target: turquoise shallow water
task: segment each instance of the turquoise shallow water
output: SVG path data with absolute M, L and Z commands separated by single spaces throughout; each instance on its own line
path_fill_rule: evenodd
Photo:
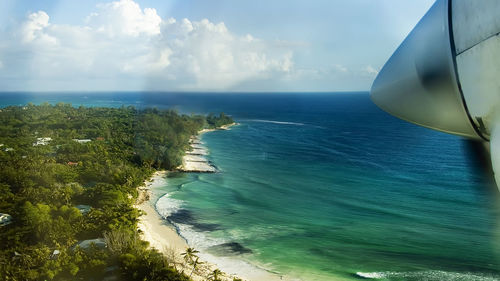
M 210 151 L 209 159 L 222 171 L 216 174 L 172 174 L 158 195 L 169 193 L 158 200 L 157 207 L 195 247 L 216 255 L 247 260 L 283 275 L 308 280 L 359 280 L 365 278 L 387 280 L 500 280 L 500 203 L 497 190 L 479 170 L 479 160 L 468 152 L 467 143 L 459 138 L 415 126 L 394 118 L 376 108 L 370 101 L 367 93 L 302 94 L 195 94 L 114 93 L 109 94 L 63 95 L 5 95 L 2 105 L 49 101 L 68 101 L 74 104 L 117 106 L 131 104 L 142 106 L 174 107 L 185 113 L 227 112 L 242 124 L 229 131 L 219 131 L 203 135 L 203 140 Z

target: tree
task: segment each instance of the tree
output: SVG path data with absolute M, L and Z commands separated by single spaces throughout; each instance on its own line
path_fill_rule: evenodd
M 111 253 L 118 256 L 125 253 L 129 251 L 138 252 L 140 249 L 140 245 L 138 242 L 139 239 L 137 233 L 131 233 L 122 229 L 106 231 L 102 234 L 106 243 L 107 247 Z
M 133 107 L 109 108 L 73 107 L 69 104 L 59 103 L 55 105 L 45 103 L 41 105 L 29 104 L 25 107 L 13 106 L 3 108 L 0 112 L 0 170 L 0 211 L 11 215 L 13 219 L 11 224 L 2 227 L 0 237 L 0 276 L 7 280 L 100 280 L 104 278 L 106 268 L 117 268 L 111 274 L 121 275 L 123 280 L 188 280 L 188 276 L 177 271 L 175 257 L 169 259 L 158 252 L 147 249 L 147 243 L 138 238 L 137 224 L 140 213 L 133 205 L 138 195 L 137 187 L 157 169 L 172 169 L 180 164 L 185 150 L 189 145 L 189 138 L 205 127 L 216 127 L 233 122 L 226 114 L 206 116 L 198 115 L 182 115 L 172 110 L 150 109 L 139 110 Z M 83 249 L 73 246 L 80 240 L 94 239 L 104 237 L 108 246 L 106 249 L 95 247 Z M 191 276 L 202 263 L 196 255 L 199 251 L 189 248 L 182 257 L 192 267 Z M 38 144 L 38 138 L 51 138 L 44 144 Z M 75 208 L 76 205 L 89 205 L 90 208 Z
M 186 263 L 191 264 L 192 264 L 195 258 L 199 258 L 198 257 L 196 254 L 200 252 L 191 247 L 188 247 L 185 252 L 181 254 L 186 262 Z
M 210 274 L 209 273 L 208 279 L 214 281 L 221 281 L 221 277 L 225 274 L 223 272 L 218 269 L 213 270 Z
M 189 274 L 190 279 L 193 273 L 197 268 L 199 266 L 205 263 L 200 261 L 199 262 L 199 257 L 195 257 L 197 258 L 193 261 L 192 266 L 193 266 L 190 276 Z
M 24 215 L 23 217 L 27 225 L 28 225 L 32 228 L 32 232 L 34 235 L 34 242 L 51 243 L 51 232 L 49 229 L 52 223 L 50 206 L 43 204 L 32 205 L 28 200 L 23 207 Z

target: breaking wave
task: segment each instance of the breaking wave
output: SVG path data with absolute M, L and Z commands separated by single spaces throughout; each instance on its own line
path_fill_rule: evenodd
M 476 273 L 466 272 L 458 272 L 436 271 L 431 271 L 402 272 L 394 272 L 390 271 L 384 272 L 358 272 L 354 275 L 363 279 L 371 279 L 394 280 L 408 280 L 431 281 L 439 281 L 443 280 L 452 281 L 493 281 L 500 280 L 500 276 L 496 276 Z
M 303 126 L 306 124 L 302 123 L 295 122 L 279 121 L 268 120 L 256 119 L 246 120 L 248 121 L 255 122 L 270 123 L 275 124 L 288 125 Z

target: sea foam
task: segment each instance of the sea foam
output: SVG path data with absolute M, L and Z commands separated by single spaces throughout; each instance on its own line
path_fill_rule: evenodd
M 181 200 L 175 199 L 170 197 L 170 193 L 159 198 L 156 203 L 156 209 L 159 214 L 165 219 L 171 223 L 176 229 L 179 235 L 183 237 L 191 247 L 194 247 L 201 250 L 220 244 L 227 243 L 226 239 L 220 239 L 208 237 L 204 232 L 196 231 L 192 225 L 184 223 L 174 222 L 168 218 L 182 210 L 184 202 Z
M 250 119 L 252 120 L 248 120 L 246 121 L 257 122 L 268 123 L 284 125 L 290 125 L 303 126 L 306 124 L 302 123 L 296 122 L 278 121 L 270 120 L 254 119 Z
M 452 281 L 466 281 L 470 280 L 479 281 L 491 281 L 500 280 L 500 276 L 496 276 L 476 273 L 468 272 L 452 272 L 433 270 L 427 271 L 403 272 L 395 272 L 391 271 L 383 272 L 358 272 L 354 275 L 366 279 L 403 280 L 414 280 L 437 281 L 443 280 Z
M 380 279 L 385 277 L 383 276 L 385 276 L 383 272 L 357 272 L 356 275 L 363 278 L 370 279 Z
M 176 212 L 180 210 L 183 204 L 183 202 L 184 201 L 171 198 L 170 199 L 170 194 L 165 194 L 158 199 L 155 205 L 155 207 L 158 213 L 165 219 L 166 219 L 171 215 Z
M 181 200 L 171 198 L 172 193 L 168 193 L 160 197 L 157 201 L 155 205 L 156 210 L 160 215 L 174 226 L 181 237 L 186 240 L 189 246 L 200 250 L 199 256 L 204 260 L 217 265 L 221 269 L 225 272 L 231 274 L 237 274 L 237 275 L 245 278 L 258 280 L 267 279 L 273 275 L 272 279 L 277 279 L 278 274 L 262 267 L 253 264 L 242 259 L 228 256 L 216 256 L 206 252 L 210 248 L 219 245 L 232 242 L 231 240 L 220 238 L 215 238 L 211 237 L 204 232 L 196 231 L 192 225 L 183 223 L 173 222 L 167 218 L 184 209 L 183 208 L 184 202 Z

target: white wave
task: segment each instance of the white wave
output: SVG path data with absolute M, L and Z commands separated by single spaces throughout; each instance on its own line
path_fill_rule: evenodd
M 203 250 L 213 246 L 228 242 L 224 239 L 218 239 L 209 237 L 202 232 L 196 231 L 191 225 L 187 224 L 171 222 L 177 230 L 178 234 L 184 238 L 190 246 L 198 249 Z M 168 217 L 180 210 L 181 210 L 184 203 L 182 200 L 174 199 L 170 197 L 170 194 L 165 194 L 157 200 L 155 207 L 157 211 L 164 219 L 168 219 Z
M 214 238 L 210 237 L 204 233 L 197 231 L 190 225 L 178 223 L 175 223 L 180 235 L 185 239 L 190 246 L 198 249 L 203 251 L 213 246 L 229 242 L 228 240 L 221 238 Z
M 183 202 L 182 200 L 176 200 L 178 199 L 169 198 L 170 194 L 165 194 L 158 199 L 155 205 L 155 208 L 158 213 L 161 216 L 165 219 L 182 208 Z
M 278 275 L 262 267 L 257 266 L 244 260 L 233 257 L 215 256 L 206 252 L 208 249 L 213 246 L 229 242 L 231 241 L 224 238 L 215 238 L 211 237 L 205 233 L 197 231 L 191 225 L 179 223 L 173 223 L 179 235 L 184 238 L 189 246 L 201 251 L 199 256 L 203 259 L 211 263 L 215 264 L 226 273 L 237 275 L 250 280 L 278 280 Z M 165 194 L 158 199 L 155 206 L 158 213 L 165 219 L 176 212 L 182 209 L 183 201 L 181 200 L 170 198 L 170 194 Z M 286 279 L 290 281 L 294 279 Z
M 206 253 L 202 251 L 199 255 L 204 260 L 217 265 L 221 270 L 229 274 L 236 275 L 243 278 L 247 280 L 272 280 L 276 281 L 280 280 L 299 281 L 302 279 L 293 278 L 289 276 L 283 275 L 278 272 L 270 270 L 260 266 L 255 265 L 245 260 L 232 257 L 223 257 L 211 255 Z
M 197 231 L 190 225 L 179 223 L 174 223 L 175 226 L 180 236 L 184 238 L 189 246 L 195 248 L 200 251 L 199 255 L 201 259 L 213 264 L 216 264 L 218 268 L 219 268 L 226 273 L 239 276 L 249 280 L 281 280 L 278 273 L 257 265 L 251 263 L 243 259 L 237 257 L 223 256 L 218 256 L 208 253 L 210 247 L 233 241 L 227 238 L 215 238 L 208 235 L 206 233 Z M 285 280 L 295 281 L 300 279 L 295 279 L 288 278 Z
M 433 270 L 427 271 L 403 272 L 393 272 L 389 271 L 385 272 L 357 272 L 356 275 L 362 278 L 369 279 L 385 279 L 390 280 L 394 278 L 398 280 L 404 279 L 405 280 L 417 280 L 438 281 L 442 280 L 453 281 L 466 281 L 470 280 L 479 281 L 493 281 L 500 280 L 500 276 L 496 276 L 477 273 L 467 272 L 452 272 Z
M 270 123 L 274 124 L 289 125 L 303 126 L 306 124 L 302 123 L 293 122 L 279 121 L 268 120 L 256 119 L 252 119 L 247 121 L 250 121 L 255 122 Z
M 383 276 L 385 276 L 383 272 L 357 272 L 356 275 L 363 278 L 370 279 L 380 279 L 385 277 Z

